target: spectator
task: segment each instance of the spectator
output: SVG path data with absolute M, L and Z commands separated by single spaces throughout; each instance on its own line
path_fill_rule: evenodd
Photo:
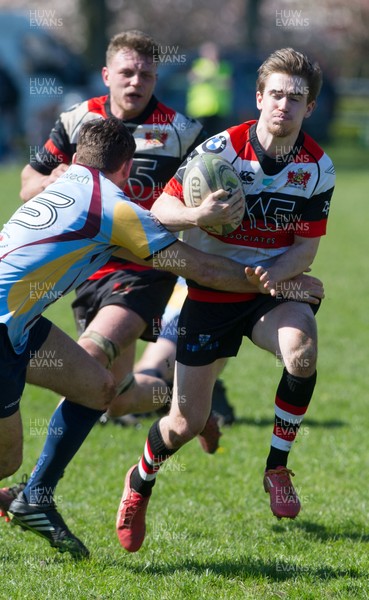
M 186 110 L 189 116 L 200 120 L 203 124 L 206 131 L 209 136 L 225 128 L 225 122 L 231 113 L 232 109 L 232 68 L 230 63 L 224 59 L 220 59 L 217 46 L 212 42 L 206 42 L 200 46 L 199 53 L 199 57 L 194 60 L 188 75 L 189 83 L 187 98 L 187 105 Z

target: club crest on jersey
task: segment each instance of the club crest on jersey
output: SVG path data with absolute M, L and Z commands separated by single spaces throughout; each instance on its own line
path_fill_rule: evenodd
M 308 182 L 311 176 L 311 172 L 305 171 L 301 168 L 296 171 L 289 171 L 287 175 L 287 180 L 284 186 L 294 186 L 298 187 L 301 186 L 305 190 Z
M 159 142 L 160 144 L 164 146 L 166 141 L 168 137 L 168 133 L 157 131 L 159 132 L 153 131 L 155 132 L 149 131 L 151 132 L 145 132 L 145 139 L 155 145 Z
M 218 153 L 222 151 L 223 151 L 226 146 L 227 142 L 226 138 L 224 136 L 220 135 L 221 136 L 216 136 L 211 138 L 204 143 L 202 147 L 205 152 L 209 152 Z

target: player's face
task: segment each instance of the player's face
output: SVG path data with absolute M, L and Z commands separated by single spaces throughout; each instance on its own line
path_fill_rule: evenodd
M 108 66 L 103 68 L 102 73 L 104 83 L 110 88 L 111 108 L 113 115 L 119 118 L 127 119 L 134 118 L 142 113 L 149 101 L 153 93 L 157 78 L 156 65 L 149 57 L 139 54 L 135 51 L 127 48 L 119 51 L 113 56 Z
M 287 137 L 298 133 L 304 119 L 310 116 L 315 106 L 315 101 L 307 103 L 308 89 L 305 79 L 297 76 L 292 76 L 282 73 L 273 73 L 267 78 L 263 94 L 257 92 L 256 96 L 257 102 L 257 106 L 260 111 L 260 121 L 271 135 L 275 137 Z

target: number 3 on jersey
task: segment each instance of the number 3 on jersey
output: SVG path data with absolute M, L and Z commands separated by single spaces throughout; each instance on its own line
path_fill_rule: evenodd
M 56 222 L 58 215 L 58 209 L 62 209 L 67 208 L 75 203 L 74 199 L 66 195 L 53 192 L 45 192 L 29 201 L 23 206 L 18 209 L 9 223 L 14 223 L 29 229 L 39 230 L 49 228 Z

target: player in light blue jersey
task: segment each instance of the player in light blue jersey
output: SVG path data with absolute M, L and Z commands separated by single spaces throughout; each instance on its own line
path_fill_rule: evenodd
M 0 234 L 0 425 L 0 479 L 13 474 L 22 463 L 22 430 L 19 402 L 26 382 L 50 389 L 66 398 L 55 410 L 51 422 L 60 435 L 54 435 L 49 431 L 42 455 L 53 456 L 52 466 L 43 473 L 53 491 L 62 473 L 95 423 L 122 389 L 111 373 L 81 347 L 42 315 L 47 306 L 76 287 L 99 268 L 114 254 L 146 264 L 196 280 L 201 284 L 232 291 L 247 292 L 256 288 L 253 278 L 246 278 L 241 264 L 192 249 L 182 242 L 160 224 L 152 214 L 129 201 L 122 191 L 127 181 L 135 148 L 134 139 L 120 119 L 112 118 L 89 121 L 81 129 L 74 164 L 57 180 L 15 212 Z M 40 501 L 39 490 L 32 488 L 32 476 L 29 484 L 11 505 L 9 512 L 14 522 L 46 538 L 52 546 L 75 555 L 88 556 L 88 549 L 69 530 L 52 501 Z M 49 367 L 42 358 L 51 356 L 57 359 L 58 368 Z M 35 471 L 42 467 L 42 456 Z

